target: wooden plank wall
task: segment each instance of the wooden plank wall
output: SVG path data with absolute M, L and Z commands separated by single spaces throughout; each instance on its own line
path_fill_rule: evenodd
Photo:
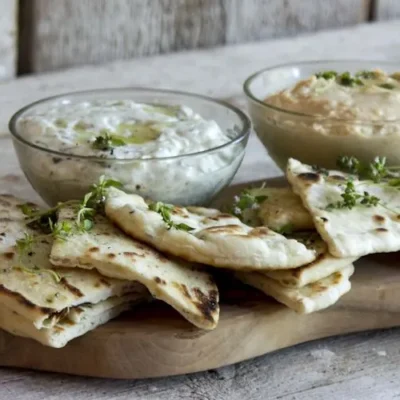
M 90 63 L 103 63 L 111 60 L 144 56 L 180 50 L 214 46 L 268 38 L 323 29 L 353 25 L 368 20 L 370 0 L 111 0 L 23 0 L 21 9 L 23 21 L 30 21 L 30 27 L 21 34 L 21 51 L 24 56 L 20 58 L 20 72 L 40 72 Z
M 6 80 L 15 76 L 16 70 L 17 46 L 17 0 L 0 0 L 0 80 Z
M 97 64 L 119 59 L 138 57 L 182 50 L 245 42 L 352 25 L 374 19 L 380 20 L 400 18 L 400 0 L 0 0 L 0 80 L 14 77 L 17 69 L 19 73 L 42 72 L 86 64 Z M 18 22 L 16 16 L 19 7 Z
M 398 0 L 378 0 L 375 7 L 374 14 L 374 19 L 379 20 L 383 20 L 400 19 L 400 1 Z

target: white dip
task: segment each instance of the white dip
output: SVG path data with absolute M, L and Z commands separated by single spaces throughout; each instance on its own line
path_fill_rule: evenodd
M 187 107 L 140 104 L 130 100 L 114 101 L 97 100 L 76 103 L 58 101 L 37 109 L 20 119 L 17 128 L 21 136 L 40 147 L 61 152 L 68 155 L 89 156 L 98 157 L 94 160 L 55 155 L 41 151 L 36 152 L 35 159 L 29 161 L 33 180 L 42 182 L 38 191 L 46 190 L 49 194 L 45 200 L 51 203 L 64 199 L 81 196 L 93 182 L 103 175 L 119 180 L 127 190 L 158 200 L 183 204 L 204 203 L 227 182 L 240 163 L 242 157 L 238 156 L 243 149 L 232 146 L 208 154 L 172 159 L 158 160 L 154 158 L 171 157 L 203 151 L 225 144 L 232 139 L 213 120 L 206 120 Z

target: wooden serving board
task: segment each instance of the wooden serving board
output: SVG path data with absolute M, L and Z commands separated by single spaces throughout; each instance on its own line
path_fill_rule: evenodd
M 335 335 L 381 328 L 400 326 L 400 252 L 363 258 L 356 263 L 356 271 L 352 279 L 352 290 L 333 307 L 310 315 L 299 315 L 260 293 L 243 285 L 231 286 L 221 289 L 221 318 L 218 326 L 214 331 L 206 332 L 193 327 L 168 306 L 157 302 L 140 307 L 72 342 L 62 349 L 47 348 L 32 340 L 13 336 L 0 330 L 0 366 L 10 366 L 90 376 L 127 379 L 165 376 L 188 373 L 220 367 L 300 343 Z M 224 192 L 231 194 L 236 188 Z

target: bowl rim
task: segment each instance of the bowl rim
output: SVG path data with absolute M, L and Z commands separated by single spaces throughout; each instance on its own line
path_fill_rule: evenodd
M 327 63 L 331 64 L 352 63 L 359 63 L 361 67 L 363 63 L 367 64 L 375 63 L 384 66 L 396 66 L 400 69 L 400 62 L 380 60 L 362 59 L 326 59 L 322 60 L 311 60 L 295 61 L 279 64 L 264 68 L 253 73 L 243 82 L 243 90 L 247 98 L 264 107 L 284 114 L 321 121 L 328 121 L 376 125 L 380 125 L 386 123 L 397 123 L 400 119 L 382 120 L 373 120 L 349 118 L 342 118 L 328 117 L 316 115 L 293 111 L 282 108 L 266 103 L 262 100 L 254 95 L 250 88 L 251 83 L 258 77 L 267 72 L 280 69 L 281 68 L 293 66 L 318 65 Z
M 118 87 L 94 89 L 74 91 L 46 97 L 28 104 L 16 111 L 11 117 L 8 124 L 9 130 L 13 138 L 27 146 L 55 156 L 67 157 L 73 159 L 77 159 L 95 161 L 126 163 L 135 161 L 144 162 L 167 160 L 174 160 L 203 155 L 215 152 L 245 140 L 250 134 L 252 128 L 252 124 L 250 119 L 244 111 L 226 101 L 195 93 L 189 92 L 145 87 L 134 86 L 130 87 Z M 88 95 L 94 95 L 98 93 L 117 92 L 135 92 L 138 91 L 156 94 L 156 93 L 169 95 L 186 96 L 191 98 L 203 100 L 229 109 L 235 113 L 241 121 L 243 126 L 237 136 L 231 140 L 221 145 L 204 150 L 171 156 L 142 158 L 138 157 L 126 158 L 105 157 L 89 155 L 78 155 L 47 148 L 33 143 L 27 140 L 18 133 L 17 123 L 22 114 L 32 108 L 42 104 L 71 96 Z

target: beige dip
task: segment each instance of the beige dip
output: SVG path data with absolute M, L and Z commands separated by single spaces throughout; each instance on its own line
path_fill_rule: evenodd
M 340 155 L 353 155 L 370 162 L 377 155 L 386 156 L 391 164 L 400 164 L 400 73 L 387 74 L 379 69 L 373 71 L 363 71 L 353 74 L 330 71 L 321 72 L 299 82 L 293 87 L 281 91 L 266 98 L 265 103 L 274 107 L 269 108 L 263 107 L 263 115 L 258 114 L 252 117 L 257 120 L 256 125 L 257 133 L 268 149 L 271 155 L 282 168 L 289 157 L 294 157 L 306 163 L 334 167 L 336 158 Z

